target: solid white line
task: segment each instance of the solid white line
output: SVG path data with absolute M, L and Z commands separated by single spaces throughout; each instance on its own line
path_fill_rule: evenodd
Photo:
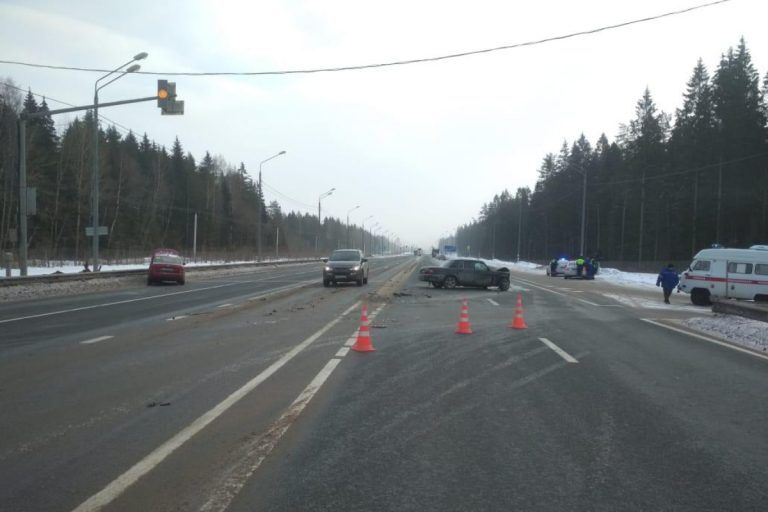
M 340 359 L 332 358 L 298 396 L 287 410 L 272 425 L 260 438 L 255 447 L 245 454 L 244 459 L 254 459 L 252 463 L 231 476 L 218 491 L 199 510 L 203 512 L 222 512 L 226 510 L 234 498 L 240 491 L 248 480 L 277 445 L 282 437 L 293 424 L 341 361 Z
M 218 308 L 223 308 L 232 306 L 234 304 L 228 303 L 224 303 L 226 304 L 222 304 L 218 306 L 216 307 Z
M 179 315 L 177 316 L 171 317 L 166 319 L 166 321 L 172 321 L 179 320 L 185 318 L 186 318 L 190 315 Z
M 599 304 L 583 299 L 578 298 L 575 300 L 594 306 L 600 306 Z
M 569 363 L 578 363 L 578 361 L 569 354 L 562 349 L 546 338 L 539 338 L 543 343 L 559 355 L 566 361 Z
M 340 348 L 334 357 L 341 358 L 342 358 L 347 355 L 348 351 L 349 353 L 350 348 L 346 346 L 342 346 L 344 347 Z
M 73 512 L 97 511 L 110 503 L 119 496 L 129 487 L 159 464 L 177 449 L 261 384 L 297 355 L 319 338 L 339 322 L 348 314 L 358 307 L 360 303 L 356 302 L 341 314 L 296 346 L 267 368 L 240 388 L 232 393 L 224 400 L 198 418 L 114 480 L 103 489 L 92 496 L 76 508 Z
M 487 301 L 493 305 L 495 306 L 499 306 L 500 304 L 494 300 L 490 298 L 487 298 Z
M 112 335 L 104 335 L 106 336 L 102 336 L 95 338 L 87 340 L 81 341 L 80 344 L 92 344 L 96 343 L 110 339 L 115 337 Z
M 706 336 L 702 334 L 695 333 L 682 329 L 667 325 L 650 319 L 642 318 L 641 320 L 645 322 L 693 337 L 701 339 L 733 350 L 748 354 L 768 361 L 768 356 L 728 343 Z

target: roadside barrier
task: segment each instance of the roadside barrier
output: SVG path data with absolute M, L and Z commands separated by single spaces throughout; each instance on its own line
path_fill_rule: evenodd
M 371 342 L 369 321 L 367 314 L 367 305 L 363 303 L 362 307 L 361 320 L 360 318 L 361 324 L 358 332 L 358 336 L 355 343 L 350 349 L 360 352 L 371 352 L 375 350 Z
M 527 326 L 523 317 L 522 297 L 520 293 L 518 293 L 517 298 L 517 302 L 515 311 L 515 315 L 513 319 L 508 326 L 509 327 L 515 329 L 527 329 Z
M 472 334 L 471 325 L 469 319 L 468 306 L 468 302 L 466 298 L 462 302 L 460 317 L 455 333 L 460 334 Z

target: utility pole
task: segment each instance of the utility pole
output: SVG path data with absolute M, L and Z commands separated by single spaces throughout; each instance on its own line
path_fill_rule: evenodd
M 259 166 L 258 185 L 258 191 L 261 196 L 257 198 L 257 260 L 261 262 L 262 256 L 262 204 L 264 200 L 264 197 L 262 185 L 262 170 L 263 164 L 286 153 L 284 150 L 260 162 Z
M 20 234 L 19 245 L 19 253 L 20 275 L 26 277 L 28 270 L 27 247 L 28 243 L 27 228 L 27 181 L 26 158 L 26 117 L 22 114 L 18 122 L 19 146 L 19 208 L 20 212 L 19 219 Z
M 519 262 L 520 260 L 521 232 L 522 228 L 522 214 L 523 194 L 520 194 L 519 201 L 519 208 L 518 229 L 517 250 L 516 261 Z
M 276 235 L 275 254 L 275 259 L 279 259 L 279 238 L 280 232 L 279 227 L 276 227 Z
M 196 261 L 197 241 L 198 215 L 199 214 L 195 213 L 194 216 L 193 240 L 193 261 L 197 262 Z
M 582 200 L 581 223 L 580 252 L 580 256 L 584 258 L 585 250 L 585 237 L 586 215 L 586 208 L 587 186 L 587 170 L 582 166 L 583 183 Z

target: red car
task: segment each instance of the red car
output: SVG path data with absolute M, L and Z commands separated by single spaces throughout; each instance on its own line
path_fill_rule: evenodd
M 170 249 L 158 249 L 152 255 L 149 267 L 147 282 L 147 286 L 165 281 L 174 281 L 181 285 L 185 285 L 185 276 L 184 261 L 177 251 Z

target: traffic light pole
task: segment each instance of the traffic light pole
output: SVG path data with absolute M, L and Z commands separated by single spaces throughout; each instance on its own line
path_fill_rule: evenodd
M 94 126 L 97 127 L 97 108 L 114 106 L 158 100 L 155 94 L 154 96 L 118 101 L 59 109 L 42 112 L 28 113 L 24 112 L 20 114 L 18 122 L 19 143 L 19 261 L 20 275 L 26 276 L 28 271 L 28 260 L 27 247 L 28 243 L 27 222 L 27 162 L 26 139 L 26 124 L 28 120 L 41 117 L 45 115 L 52 115 L 94 109 Z M 98 243 L 98 235 L 97 226 L 94 228 L 94 245 Z M 94 137 L 98 137 L 97 129 Z M 95 220 L 99 219 L 96 213 Z M 97 197 L 93 196 L 97 202 Z M 94 261 L 94 266 L 98 263 Z

